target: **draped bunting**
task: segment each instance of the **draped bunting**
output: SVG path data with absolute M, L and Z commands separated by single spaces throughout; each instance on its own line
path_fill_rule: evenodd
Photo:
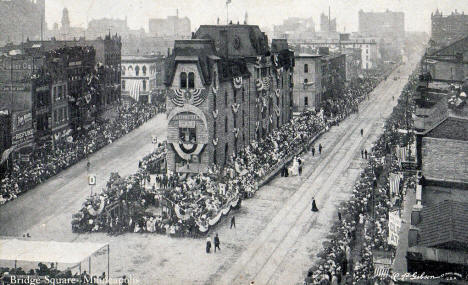
M 86 103 L 89 104 L 92 98 L 91 94 L 87 94 L 85 97 Z
M 280 109 L 276 104 L 274 107 L 275 114 L 276 112 L 277 117 L 280 117 Z
M 264 88 L 263 81 L 259 79 L 257 79 L 255 85 L 256 83 L 256 89 L 257 91 L 261 91 L 265 89 Z
M 210 226 L 213 226 L 217 224 L 220 220 L 222 216 L 226 216 L 230 211 L 231 209 L 239 207 L 240 202 L 240 198 L 236 197 L 233 201 L 228 202 L 225 207 L 219 210 L 216 216 L 211 219 L 208 220 L 208 225 L 204 225 L 200 224 L 197 221 L 198 229 L 201 233 L 205 233 L 209 231 Z
M 260 122 L 257 121 L 256 124 L 256 131 L 258 131 L 260 123 Z
M 212 112 L 213 116 L 216 120 L 218 114 L 218 110 L 217 109 L 213 111 Z
M 263 107 L 267 107 L 267 105 L 268 101 L 266 97 L 262 97 L 262 101 Z
M 242 86 L 242 78 L 241 76 L 239 77 L 234 77 L 233 80 L 233 84 L 236 89 L 240 89 Z
M 185 104 L 191 104 L 195 106 L 198 106 L 204 102 L 207 96 L 206 92 L 202 92 L 202 89 L 174 89 L 174 91 L 175 95 L 171 97 L 171 101 L 177 106 L 181 107 Z
M 273 56 L 273 62 L 275 67 L 277 67 L 279 64 L 278 56 L 279 55 L 275 54 Z
M 269 90 L 270 88 L 270 78 L 268 77 L 264 77 L 263 80 L 263 85 L 265 90 Z
M 257 56 L 256 60 L 256 64 L 259 65 L 261 65 L 262 57 L 263 56 Z
M 232 109 L 234 113 L 237 113 L 239 109 L 240 105 L 241 104 L 236 103 L 238 104 L 235 103 L 233 104 L 232 105 Z
M 237 138 L 239 134 L 239 128 L 235 128 L 233 131 L 235 138 Z
M 214 146 L 217 146 L 218 142 L 218 138 L 214 138 L 212 141 Z
M 272 115 L 270 115 L 269 118 L 270 123 L 273 123 Z
M 281 93 L 281 90 L 280 89 L 276 89 L 275 91 L 275 95 L 279 98 Z
M 212 87 L 212 91 L 216 96 L 218 89 L 213 86 Z

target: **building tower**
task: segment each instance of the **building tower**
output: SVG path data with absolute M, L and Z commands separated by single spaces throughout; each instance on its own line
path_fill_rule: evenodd
M 67 8 L 64 8 L 62 14 L 62 18 L 61 22 L 62 26 L 61 27 L 63 31 L 69 30 L 70 26 L 70 24 L 69 13 Z

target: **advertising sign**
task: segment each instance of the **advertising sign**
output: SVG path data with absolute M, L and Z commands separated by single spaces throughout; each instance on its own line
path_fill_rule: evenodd
M 32 113 L 29 111 L 23 111 L 19 112 L 12 113 L 12 145 L 22 145 L 26 144 L 31 143 L 34 137 L 34 133 L 32 117 Z
M 389 213 L 389 220 L 388 225 L 389 229 L 388 244 L 396 246 L 398 246 L 399 238 L 399 233 L 401 225 L 401 219 L 398 211 L 394 211 Z

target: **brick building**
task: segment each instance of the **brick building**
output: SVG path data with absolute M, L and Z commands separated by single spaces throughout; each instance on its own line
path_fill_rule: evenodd
M 109 105 L 120 100 L 120 77 L 121 51 L 122 45 L 120 36 L 115 35 L 106 35 L 103 40 L 101 37 L 94 40 L 88 40 L 84 38 L 63 41 L 54 39 L 47 41 L 27 41 L 19 45 L 7 45 L 0 48 L 1 52 L 7 53 L 13 50 L 36 50 L 37 53 L 55 50 L 61 48 L 78 46 L 83 47 L 92 46 L 95 50 L 95 63 L 100 67 L 99 72 L 100 82 L 99 86 L 100 92 L 98 92 L 99 97 L 96 102 L 96 108 L 99 111 L 109 108 Z
M 464 279 L 468 278 L 468 266 L 466 266 L 468 241 L 467 229 L 468 221 L 468 161 L 468 108 L 466 104 L 466 94 L 467 88 L 458 89 L 447 83 L 432 82 L 430 77 L 427 73 L 420 76 L 421 82 L 415 97 L 416 109 L 415 118 L 416 150 L 417 164 L 420 171 L 420 180 L 416 190 L 416 204 L 413 208 L 411 219 L 411 225 L 408 235 L 407 269 L 409 273 L 418 272 L 424 272 L 428 276 L 437 276 L 449 272 L 455 272 L 462 275 Z M 440 284 L 436 282 L 430 284 Z
M 435 13 L 431 13 L 431 39 L 433 42 L 432 44 L 436 46 L 446 46 L 454 41 L 464 37 L 468 36 L 468 15 L 466 15 L 462 12 L 461 14 L 456 11 L 444 16 L 438 9 Z
M 274 40 L 270 49 L 266 35 L 257 26 L 249 25 L 206 26 L 202 25 L 191 40 L 176 41 L 172 55 L 168 58 L 166 72 L 168 127 L 168 137 L 167 141 L 170 146 L 167 156 L 168 170 L 179 172 L 204 172 L 210 164 L 215 163 L 222 167 L 227 163 L 230 156 L 235 154 L 255 140 L 264 137 L 273 130 L 288 122 L 291 118 L 293 53 L 289 51 L 286 40 Z
M 337 96 L 341 95 L 343 90 L 345 86 L 346 78 L 346 55 L 341 53 L 335 54 L 328 54 L 328 48 L 321 52 L 322 55 L 321 60 L 321 65 L 322 77 L 321 75 L 322 100 L 326 100 L 329 96 Z
M 468 77 L 468 35 L 440 49 L 434 50 L 426 54 L 422 62 L 423 69 L 430 74 L 433 81 L 448 82 L 456 82 L 461 83 L 464 79 Z
M 30 48 L 25 48 L 20 54 L 5 55 L 0 58 L 0 110 L 7 110 L 11 121 L 11 144 L 18 150 L 35 145 L 35 141 L 40 144 L 47 142 L 54 143 L 63 139 L 73 131 L 77 131 L 94 121 L 96 110 L 97 95 L 90 90 L 89 83 L 95 71 L 95 50 L 91 47 L 67 47 L 43 52 L 38 45 Z
M 383 12 L 365 12 L 360 10 L 358 15 L 359 17 L 359 33 L 364 37 L 369 37 L 378 39 L 379 51 L 384 61 L 397 61 L 401 59 L 402 51 L 404 46 L 405 34 L 405 14 L 402 12 L 395 12 L 387 10 Z

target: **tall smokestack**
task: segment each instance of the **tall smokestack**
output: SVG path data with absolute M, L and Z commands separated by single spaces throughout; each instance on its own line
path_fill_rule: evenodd
M 329 9 L 328 22 L 328 32 L 332 31 L 331 30 L 331 9 L 329 5 Z

